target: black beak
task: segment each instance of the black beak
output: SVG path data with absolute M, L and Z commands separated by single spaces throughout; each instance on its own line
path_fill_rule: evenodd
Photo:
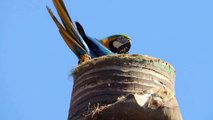
M 129 52 L 127 51 L 129 51 L 131 46 L 130 42 L 127 43 L 118 48 L 118 54 L 124 54 Z

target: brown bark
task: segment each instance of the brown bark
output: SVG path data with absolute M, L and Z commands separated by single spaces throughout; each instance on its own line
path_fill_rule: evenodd
M 74 84 L 68 120 L 182 120 L 182 118 L 175 95 L 174 85 L 175 75 L 175 71 L 173 67 L 169 64 L 159 59 L 151 57 L 140 55 L 112 55 L 98 58 L 92 60 L 81 64 L 77 67 L 73 73 L 74 80 Z

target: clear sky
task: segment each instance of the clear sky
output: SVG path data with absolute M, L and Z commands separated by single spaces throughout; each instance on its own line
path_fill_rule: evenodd
M 177 72 L 176 81 L 176 94 L 184 120 L 213 120 L 213 86 L 212 88 L 213 80 L 213 47 L 213 0 L 65 0 L 66 5 L 73 20 L 81 22 L 88 34 L 93 37 L 99 38 L 103 38 L 109 35 L 120 33 L 129 35 L 132 39 L 132 47 L 129 53 L 140 54 L 144 54 L 160 58 L 172 64 L 175 68 Z M 64 42 L 57 30 L 56 26 L 50 17 L 46 9 L 47 4 L 57 16 L 56 11 L 51 0 L 2 0 L 0 6 L 0 100 L 0 120 L 63 120 L 67 119 L 73 81 L 70 74 L 77 64 L 77 59 Z

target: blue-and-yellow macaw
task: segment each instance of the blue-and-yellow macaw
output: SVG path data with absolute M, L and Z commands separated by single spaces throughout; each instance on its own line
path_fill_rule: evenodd
M 56 24 L 58 28 L 61 35 L 66 43 L 79 59 L 80 63 L 90 59 L 93 58 L 105 55 L 107 55 L 115 53 L 126 53 L 126 51 L 128 51 L 130 47 L 130 39 L 127 37 L 125 37 L 129 39 L 121 40 L 117 38 L 119 37 L 111 36 L 109 37 L 100 41 L 98 41 L 87 36 L 86 35 L 84 31 L 82 26 L 77 22 L 76 21 L 77 31 L 73 24 L 72 20 L 69 15 L 63 2 L 63 0 L 53 0 L 54 5 L 62 21 L 63 25 L 61 24 L 60 23 L 49 8 L 47 7 L 49 13 Z M 117 49 L 111 50 L 112 45 L 114 47 Z M 119 41 L 117 43 L 115 42 L 112 43 L 111 41 Z M 127 45 L 123 46 L 121 45 L 125 43 Z M 83 39 L 80 38 L 82 37 Z M 118 50 L 120 51 L 115 51 Z
M 129 50 L 131 46 L 131 40 L 128 36 L 121 34 L 116 34 L 118 35 L 113 35 L 101 40 L 97 40 L 100 42 L 106 47 L 114 53 L 120 54 L 124 53 L 128 53 Z M 92 38 L 86 35 L 86 33 L 85 33 L 83 28 L 79 22 L 75 22 L 77 27 L 77 29 L 81 36 L 87 44 L 90 44 L 85 41 L 90 41 L 92 39 L 96 40 L 98 39 Z

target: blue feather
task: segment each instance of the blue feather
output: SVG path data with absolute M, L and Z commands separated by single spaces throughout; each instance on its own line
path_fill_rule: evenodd
M 81 23 L 75 22 L 77 27 L 77 29 L 79 32 L 79 33 L 82 37 L 88 46 L 91 52 L 92 51 L 94 53 L 95 57 L 104 56 L 104 55 L 115 54 L 112 52 L 97 40 L 86 35 L 83 28 L 80 24 Z

